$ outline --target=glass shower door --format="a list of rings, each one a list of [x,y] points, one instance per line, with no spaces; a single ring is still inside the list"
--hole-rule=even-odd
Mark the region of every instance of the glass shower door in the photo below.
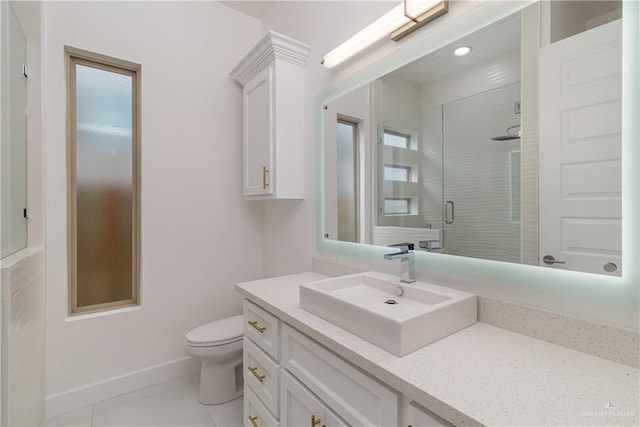
[[[443,188],[445,243],[445,252],[454,255],[511,262],[520,262],[520,139],[518,135],[519,127],[510,129],[509,134],[516,137],[507,137],[507,129],[520,123],[520,118],[513,105],[520,100],[520,83],[513,83],[443,105]]]
[[[2,116],[1,153],[2,164],[1,191],[1,257],[3,258],[26,247],[27,243],[27,221],[26,217],[27,199],[27,133],[27,119],[26,115],[27,97],[26,77],[22,67],[26,62],[26,38],[11,8],[8,4],[3,4],[2,16],[2,82],[2,99],[1,112]]]

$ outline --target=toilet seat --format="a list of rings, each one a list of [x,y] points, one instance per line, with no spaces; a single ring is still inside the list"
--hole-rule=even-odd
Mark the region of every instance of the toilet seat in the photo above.
[[[205,324],[194,329],[186,334],[186,340],[188,344],[193,347],[208,347],[221,346],[242,341],[243,337],[243,315],[238,315]]]

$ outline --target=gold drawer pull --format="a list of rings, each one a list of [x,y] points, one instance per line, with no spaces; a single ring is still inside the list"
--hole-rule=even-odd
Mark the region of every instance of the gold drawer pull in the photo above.
[[[248,370],[257,378],[260,383],[263,383],[266,377],[267,376],[263,375],[262,376],[257,373],[257,367],[248,367]]]
[[[250,325],[254,328],[260,333],[263,334],[266,329],[266,327],[259,327],[257,321],[248,321],[249,326]]]
[[[269,185],[267,181],[266,176],[269,172],[269,168],[268,170],[266,166],[263,166],[262,177],[263,185],[263,189],[266,189]]]
[[[314,427],[320,423],[321,421],[320,419],[316,419],[315,415],[312,415],[311,418],[311,427]]]
[[[259,427],[256,421],[258,418],[258,416],[252,417],[253,416],[249,416],[248,418],[253,427]]]

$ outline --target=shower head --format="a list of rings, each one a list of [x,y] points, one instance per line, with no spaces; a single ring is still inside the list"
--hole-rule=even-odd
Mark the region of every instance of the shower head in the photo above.
[[[519,125],[515,125],[508,128],[505,135],[498,136],[496,137],[492,137],[491,140],[502,141],[507,141],[511,140],[520,139],[520,130],[516,133],[511,133],[512,128],[513,129],[518,128],[522,125],[517,124]]]
[[[491,140],[500,141],[506,141],[511,140],[520,139],[520,136],[514,135],[501,135],[503,136],[491,137]]]

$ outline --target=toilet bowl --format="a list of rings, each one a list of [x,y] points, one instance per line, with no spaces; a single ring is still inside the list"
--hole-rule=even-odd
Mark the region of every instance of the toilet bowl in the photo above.
[[[242,395],[242,363],[243,331],[243,316],[239,315],[216,321],[197,327],[186,334],[185,341],[185,350],[188,355],[202,361],[201,366],[199,399],[201,403],[209,405],[223,403],[234,399]]]

